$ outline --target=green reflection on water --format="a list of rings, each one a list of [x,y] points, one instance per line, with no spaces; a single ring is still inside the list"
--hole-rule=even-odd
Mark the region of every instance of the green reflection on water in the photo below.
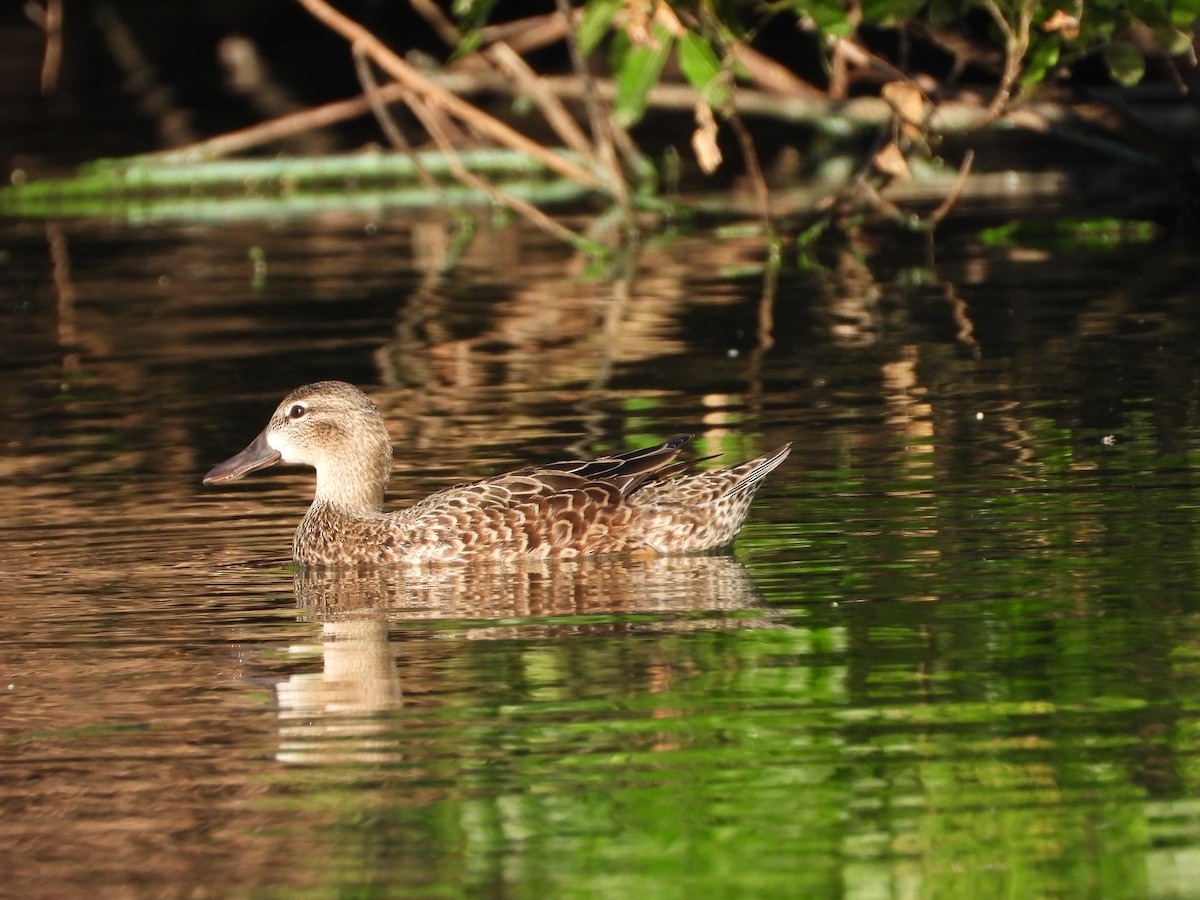
[[[539,641],[446,642],[443,684],[385,717],[369,747],[388,747],[390,762],[355,762],[355,742],[330,742],[337,764],[296,770],[297,802],[307,807],[318,797],[334,821],[330,838],[340,891],[399,884],[448,895],[516,889],[520,895],[585,896],[1137,896],[1147,888],[1143,854],[1153,834],[1137,772],[1139,756],[1172,752],[1153,728],[1173,713],[1144,684],[1117,677],[1082,688],[1083,666],[1070,649],[1090,628],[1086,620],[1059,621],[1062,641],[1021,648],[1024,670],[1012,672],[1001,647],[944,653],[935,648],[961,624],[936,612],[951,605],[921,604],[921,623],[908,637],[891,616],[849,614],[841,625],[548,643]],[[1179,825],[1194,838],[1198,819],[1193,809]],[[1044,616],[1028,622],[1034,633],[1052,623]],[[1005,622],[1008,610],[996,609],[992,621]]]

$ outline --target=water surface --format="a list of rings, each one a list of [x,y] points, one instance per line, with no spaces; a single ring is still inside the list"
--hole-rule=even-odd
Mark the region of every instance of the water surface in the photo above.
[[[0,827],[13,895],[456,896],[1168,897],[1193,895],[1200,871],[1198,533],[1196,261],[1170,242],[1086,247],[987,245],[968,227],[943,238],[934,269],[919,250],[871,242],[826,251],[818,268],[787,265],[773,292],[755,241],[699,235],[651,244],[621,278],[590,278],[583,260],[518,228],[483,229],[458,257],[452,224],[350,216],[263,225],[128,229],[100,224],[0,226],[1,413],[0,598],[8,623],[0,642]],[[310,473],[275,469],[218,492],[199,485],[206,469],[248,443],[288,388],[331,376],[363,384],[387,415],[398,459],[388,502],[403,504],[456,481],[567,453],[619,451],[688,430],[700,454],[746,457],[795,439],[797,451],[767,482],[733,557],[371,572],[335,578],[292,571],[288,542],[312,492]]]

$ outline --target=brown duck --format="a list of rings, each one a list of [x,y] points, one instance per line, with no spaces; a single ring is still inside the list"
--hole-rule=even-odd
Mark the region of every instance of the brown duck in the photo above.
[[[689,463],[673,461],[690,436],[682,435],[653,447],[586,461],[571,460],[533,466],[440,491],[406,509],[384,513],[382,503],[391,468],[392,449],[384,421],[371,400],[354,385],[329,380],[300,387],[282,400],[262,433],[242,452],[214,468],[204,478],[204,484],[224,484],[279,462],[313,466],[317,477],[314,502],[294,535],[293,554],[297,563],[326,565],[480,559],[501,560],[628,553],[668,554],[710,551],[730,544],[742,525],[755,492],[762,480],[788,456],[790,443],[772,454],[724,469],[684,474]]]

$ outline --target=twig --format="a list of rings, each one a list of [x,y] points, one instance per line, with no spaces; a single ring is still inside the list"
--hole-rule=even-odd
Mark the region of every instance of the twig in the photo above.
[[[891,120],[894,108],[879,97],[857,97],[843,103],[738,87],[738,107],[743,115],[766,118],[774,121],[806,123],[820,129],[830,128],[830,123],[835,122],[836,134],[843,134],[842,123],[857,127],[879,125]],[[510,78],[503,78],[492,72],[470,71],[429,76],[437,83],[460,94],[485,93],[513,93],[516,87]],[[699,93],[689,84],[660,83],[648,90],[646,98],[649,108],[692,111]],[[965,102],[942,103],[937,109],[937,123],[940,133],[970,131],[982,120],[984,113],[977,105]],[[540,80],[545,90],[565,100],[582,100],[583,89],[575,76],[541,76]],[[608,103],[617,95],[618,85],[613,79],[595,78],[596,97]]]
[[[40,76],[40,85],[43,96],[49,96],[56,90],[62,54],[63,9],[61,0],[47,0],[42,21],[46,36],[44,55]]]
[[[183,145],[157,154],[157,158],[178,162],[215,159],[291,137],[298,133],[328,126],[371,113],[373,105],[364,95],[325,104],[202,141]],[[738,93],[740,107],[745,111],[792,121],[819,121],[833,113],[830,103],[785,97],[742,89]],[[512,77],[502,77],[491,72],[435,76],[438,82],[459,91],[488,91],[513,92],[517,86]],[[691,109],[696,101],[696,92],[688,85],[658,85],[648,95],[649,104],[656,108]],[[539,90],[559,98],[571,99],[580,97],[581,89],[575,78],[538,77]],[[411,93],[405,85],[390,82],[377,88],[376,102],[391,104],[404,101]],[[874,123],[890,114],[890,108],[881,101],[868,101],[856,117],[856,121]],[[608,99],[616,95],[616,86],[609,80],[596,80],[596,91],[601,98]],[[627,156],[636,155],[636,148],[622,146],[622,136],[619,131],[613,136],[620,152]],[[963,106],[963,114],[978,119],[979,111]]]
[[[387,105],[380,97],[380,89],[371,70],[370,61],[357,43],[351,46],[359,80],[364,89],[364,94],[381,129],[393,147],[406,155],[411,161],[418,179],[424,187],[432,191],[440,191],[440,186],[421,162],[410,143],[388,110]]]
[[[519,89],[525,92],[538,106],[546,120],[566,146],[586,158],[592,158],[595,152],[587,137],[558,97],[549,90],[538,76],[518,54],[504,42],[498,42],[484,52],[485,57],[517,83]]]
[[[778,240],[773,221],[769,190],[759,160],[753,138],[737,110],[732,105],[726,117],[739,142],[748,175],[755,193],[766,236],[774,252],[778,245]]]
[[[847,98],[849,91],[849,59],[852,49],[862,49],[847,39],[834,38],[828,88],[830,99],[843,100]],[[861,23],[861,9],[857,3],[852,3],[847,11],[847,19],[851,29],[850,33],[857,33]]]
[[[566,23],[556,10],[551,13],[529,17],[515,21],[483,26],[476,32],[484,48],[454,60],[444,71],[457,75],[481,72],[494,72],[495,62],[487,57],[493,45],[504,44],[518,56],[561,41],[573,25]]]
[[[606,172],[610,190],[625,215],[627,225],[632,229],[633,219],[627,183],[618,161],[612,135],[611,117],[601,108],[594,82],[576,38],[576,32],[572,26],[574,13],[568,0],[556,0],[556,8],[567,27],[565,37],[573,68],[583,87],[583,96],[591,133],[594,155]]]
[[[733,57],[749,74],[751,79],[760,86],[774,93],[804,97],[811,99],[824,99],[824,94],[818,89],[794,75],[787,67],[757,50],[744,40],[736,40],[728,46]]]
[[[880,77],[889,81],[901,80],[910,81],[909,75],[878,55],[871,52],[853,40],[842,38],[838,38],[835,51],[844,64],[848,63],[872,71]],[[848,88],[844,84],[836,95],[831,88],[831,96],[845,96]],[[848,75],[843,71],[841,77],[848,85]]]
[[[409,99],[409,106],[439,148],[446,154],[451,172],[462,182],[487,194],[499,204],[507,207],[526,217],[531,223],[557,238],[578,247],[587,246],[591,243],[583,237],[555,221],[531,204],[500,189],[476,173],[472,172],[464,166],[443,128],[440,114],[425,98],[414,96]]]
[[[566,33],[573,28],[581,13],[577,10],[570,20],[564,20],[556,9],[556,11],[519,20],[482,26],[478,34],[485,45],[502,41],[519,53],[528,52],[554,43],[563,38]]]
[[[114,60],[125,75],[124,88],[135,96],[143,112],[156,121],[163,142],[168,146],[179,145],[194,140],[195,136],[187,113],[176,105],[172,91],[160,82],[157,72],[142,53],[132,33],[120,18],[110,3],[100,3],[95,6],[94,19]]]
[[[759,358],[774,346],[775,340],[773,335],[774,323],[774,308],[777,295],[780,266],[775,262],[766,267],[765,278],[759,304],[758,315],[758,332],[755,350]]]
[[[461,33],[453,23],[432,0],[410,0],[410,5],[430,26],[448,47],[457,47],[462,38]]]
[[[874,185],[865,177],[861,177],[856,182],[856,187],[876,211],[906,229],[912,229],[917,220],[911,214],[907,213],[891,201],[882,196]]]
[[[1011,96],[1013,86],[1020,74],[1022,63],[1029,46],[1034,4],[1029,0],[1019,0],[1018,21],[1015,30],[1005,17],[996,0],[985,0],[985,6],[997,27],[1003,34],[1005,42],[1005,57],[1001,80],[994,97],[987,109],[985,124],[993,121],[1002,114]]]
[[[289,114],[272,120],[202,141],[179,147],[158,155],[162,158],[182,162],[215,159],[290,137],[298,133],[325,127],[372,112],[372,100],[364,95]],[[410,93],[401,85],[390,83],[378,88],[373,99],[376,103],[389,104],[401,101]]]
[[[964,188],[973,164],[974,156],[974,150],[967,150],[955,181],[950,191],[940,204],[929,216],[926,220],[926,226],[931,231],[935,230],[957,202]]]
[[[538,144],[453,94],[425,76],[386,47],[375,35],[333,8],[324,0],[296,0],[316,18],[341,35],[351,44],[360,43],[363,48],[381,68],[423,102],[440,108],[484,135],[504,145],[538,159],[548,168],[567,178],[589,187],[599,189],[605,187],[595,175],[578,165]]]

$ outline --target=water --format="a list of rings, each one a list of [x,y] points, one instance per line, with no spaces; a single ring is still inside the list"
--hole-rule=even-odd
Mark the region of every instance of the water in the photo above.
[[[135,230],[99,224],[1,226],[0,602],[6,623],[0,638],[0,839],[8,849],[4,892],[16,896],[483,896],[1192,897],[1200,870],[1198,531],[1195,260],[1169,243],[1054,247],[982,244],[968,227],[943,239],[935,270],[917,248],[878,246],[869,235],[807,269],[788,265],[772,297],[751,240],[699,235],[651,245],[623,280],[589,279],[579,258],[516,227],[484,229],[449,269],[454,230],[441,223],[327,217],[304,223]],[[311,474],[275,469],[218,492],[199,485],[204,471],[248,443],[286,389],[328,376],[362,383],[388,416],[398,460],[388,502],[403,504],[456,481],[571,452],[618,450],[692,430],[699,452],[745,458],[794,438],[798,450],[764,487],[734,557],[380,572],[333,579],[292,573],[288,542],[311,493]]]

